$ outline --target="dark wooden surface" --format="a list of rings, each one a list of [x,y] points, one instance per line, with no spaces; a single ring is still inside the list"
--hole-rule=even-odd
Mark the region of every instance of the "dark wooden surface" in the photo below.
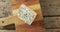
[[[42,9],[44,16],[44,21],[46,28],[46,32],[60,32],[60,0],[40,0]]]

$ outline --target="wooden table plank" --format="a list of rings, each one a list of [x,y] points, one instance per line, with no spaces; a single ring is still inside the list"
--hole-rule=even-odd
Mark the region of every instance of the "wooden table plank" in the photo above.
[[[47,29],[46,32],[60,32],[60,29]]]
[[[60,17],[45,17],[44,20],[46,27],[47,28],[51,28],[51,27],[53,28],[56,27],[54,28],[58,27],[56,28],[60,27]]]
[[[44,16],[53,15],[60,15],[60,0],[40,0],[43,12]]]
[[[43,13],[45,17],[44,18],[44,22],[47,29],[46,32],[60,32],[60,0],[40,0],[41,5],[43,12]],[[53,17],[52,18],[52,16],[53,16]]]

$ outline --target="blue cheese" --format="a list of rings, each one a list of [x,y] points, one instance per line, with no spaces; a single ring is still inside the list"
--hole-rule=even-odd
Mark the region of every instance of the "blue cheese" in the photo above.
[[[18,14],[19,18],[25,22],[26,23],[30,25],[31,25],[37,15],[37,13],[33,10],[26,6],[27,5],[22,4],[18,10],[19,10]]]

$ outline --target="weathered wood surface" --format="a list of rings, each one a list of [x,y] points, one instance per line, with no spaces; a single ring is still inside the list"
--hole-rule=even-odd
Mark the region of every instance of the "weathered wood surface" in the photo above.
[[[0,0],[0,18],[7,17],[12,15],[12,11],[11,7],[12,5],[11,0]]]
[[[60,15],[60,0],[40,0],[43,12],[44,16],[46,16],[51,15],[49,16],[54,15]]]
[[[60,17],[44,17],[44,21],[46,26],[46,28],[56,27],[60,27]]]
[[[60,0],[40,0],[42,9],[43,10],[44,18],[44,22],[47,29],[46,32],[60,32]]]
[[[60,29],[47,29],[46,32],[60,32]]]

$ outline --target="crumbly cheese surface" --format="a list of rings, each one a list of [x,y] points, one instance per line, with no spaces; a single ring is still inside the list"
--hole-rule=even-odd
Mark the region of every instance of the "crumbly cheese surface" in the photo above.
[[[19,9],[19,13],[18,11],[19,15],[18,13],[20,19],[24,21],[26,23],[30,25],[31,25],[37,15],[37,13],[28,7],[26,5],[22,4]]]

